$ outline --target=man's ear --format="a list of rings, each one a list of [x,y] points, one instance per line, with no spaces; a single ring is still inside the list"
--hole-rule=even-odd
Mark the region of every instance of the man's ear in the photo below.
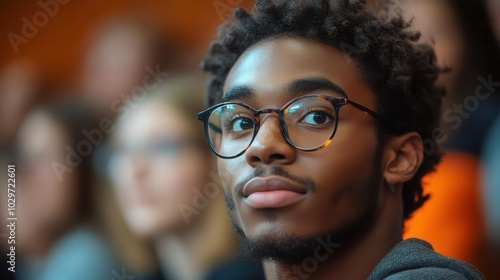
[[[413,178],[422,163],[424,155],[423,142],[419,134],[415,132],[410,132],[405,134],[392,137],[387,140],[384,153],[384,164],[383,175],[386,182],[390,185],[394,186],[408,181]]]

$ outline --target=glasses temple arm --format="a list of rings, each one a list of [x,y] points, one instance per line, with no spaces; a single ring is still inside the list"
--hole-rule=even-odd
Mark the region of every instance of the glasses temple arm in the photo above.
[[[398,133],[398,130],[391,124],[387,121],[381,116],[373,111],[359,104],[348,99],[345,100],[346,104],[349,104],[371,116],[380,122],[393,131],[393,132]]]

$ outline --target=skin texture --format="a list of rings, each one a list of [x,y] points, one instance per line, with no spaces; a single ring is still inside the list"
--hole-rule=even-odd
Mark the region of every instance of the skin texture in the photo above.
[[[312,239],[326,235],[342,238],[333,242],[341,243],[338,252],[332,255],[310,274],[316,280],[333,276],[365,279],[377,263],[401,238],[402,213],[401,184],[413,177],[422,160],[422,141],[417,133],[409,133],[399,136],[392,136],[383,144],[379,162],[375,163],[378,144],[375,120],[350,106],[340,108],[339,123],[336,134],[329,146],[314,152],[301,152],[288,145],[279,130],[277,117],[273,114],[262,116],[260,130],[250,148],[240,157],[228,160],[218,159],[219,172],[228,200],[233,221],[247,239],[255,246],[263,245],[268,246],[302,238]],[[363,81],[354,63],[348,61],[347,56],[332,47],[306,39],[296,38],[277,38],[259,42],[245,51],[231,69],[224,86],[224,94],[233,87],[246,86],[252,88],[254,94],[234,101],[246,103],[256,109],[267,108],[278,108],[294,97],[287,94],[285,87],[292,82],[300,79],[317,78],[327,79],[341,87],[352,100],[376,112],[376,96]],[[249,206],[235,187],[245,183],[258,170],[260,179],[270,175],[278,168],[295,177],[311,180],[315,183],[298,202],[281,209],[255,209]],[[299,261],[289,256],[282,256],[273,261],[265,261],[266,276],[270,279],[286,279],[288,274]],[[342,97],[336,93],[323,90],[316,93]],[[355,243],[344,236],[357,236]]]

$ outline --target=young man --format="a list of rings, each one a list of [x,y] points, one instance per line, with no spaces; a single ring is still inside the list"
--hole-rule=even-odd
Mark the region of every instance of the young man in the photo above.
[[[431,47],[418,43],[418,34],[413,33],[399,15],[376,14],[365,9],[363,1],[257,1],[252,14],[239,8],[234,12],[235,20],[225,24],[202,64],[203,69],[209,73],[208,96],[211,107],[198,115],[204,121],[208,141],[218,158],[218,166],[230,214],[236,231],[241,235],[243,248],[251,256],[263,259],[267,279],[439,279],[482,279],[481,273],[468,264],[438,255],[426,241],[415,239],[402,241],[403,222],[426,201],[420,181],[439,161],[441,154],[434,141],[443,90],[433,85],[440,71],[435,65],[435,56]]]

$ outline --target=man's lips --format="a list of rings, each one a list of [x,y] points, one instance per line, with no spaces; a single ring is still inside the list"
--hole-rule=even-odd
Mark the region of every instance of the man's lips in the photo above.
[[[269,176],[267,177],[260,177],[254,178],[247,182],[243,188],[243,192],[244,200],[250,207],[259,209],[264,208],[281,208],[290,205],[303,198],[307,191],[307,189],[301,185],[280,176]]]

